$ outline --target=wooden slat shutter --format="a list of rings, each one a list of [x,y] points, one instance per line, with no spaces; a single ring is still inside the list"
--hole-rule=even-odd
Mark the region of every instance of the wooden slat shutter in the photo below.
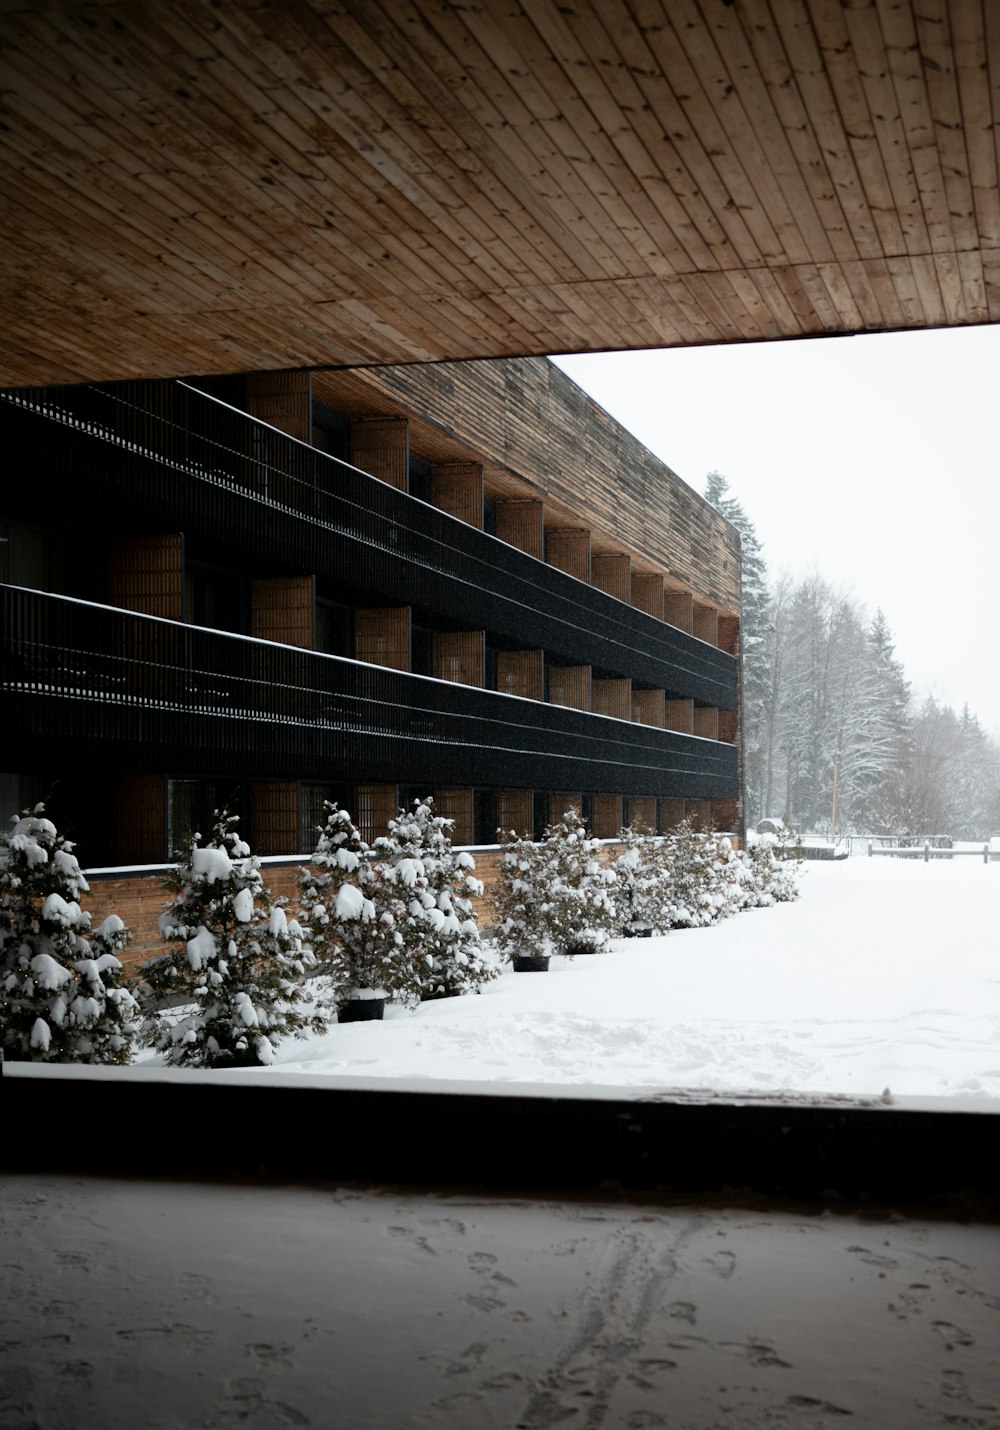
[[[620,833],[622,826],[622,796],[613,794],[596,794],[591,796],[591,834],[597,838],[615,838]]]
[[[632,699],[633,713],[632,717],[635,722],[664,729],[665,721],[665,692],[658,688],[652,690],[633,690]]]
[[[474,796],[472,788],[435,789],[433,794],[435,813],[445,818],[454,820],[454,826],[451,832],[451,840],[454,845],[468,845],[474,843]]]
[[[718,739],[730,743],[737,743],[739,736],[739,713],[735,711],[719,711],[719,728]]]
[[[432,649],[433,674],[437,679],[479,687],[484,686],[485,656],[485,633],[481,631],[433,632]]]
[[[714,740],[719,740],[719,710],[714,707],[696,707],[694,710],[693,733],[698,736]]]
[[[113,820],[115,861],[120,864],[157,864],[167,856],[166,844],[166,780],[162,774],[130,774],[117,775],[113,782]]]
[[[686,803],[685,799],[669,798],[659,800],[659,832],[664,833],[676,828],[684,821],[686,814]]]
[[[247,408],[251,415],[305,443],[312,443],[312,375],[309,371],[288,372],[248,373],[245,378],[245,392]]]
[[[533,830],[533,793],[529,790],[499,790],[496,796],[496,817],[498,829],[505,832],[513,831],[518,835],[530,835]]]
[[[693,700],[687,699],[667,700],[665,704],[665,728],[690,735],[694,732],[694,709]]]
[[[593,679],[592,684],[592,709],[594,713],[630,721],[632,717],[632,683],[630,678],[609,678],[607,679]]]
[[[689,633],[693,633],[694,627],[694,607],[693,596],[688,592],[676,592],[670,591],[664,593],[664,618],[666,622]]]
[[[398,786],[394,784],[368,784],[355,786],[353,820],[362,838],[370,844],[377,838],[387,834],[389,822],[398,814]]]
[[[447,463],[433,466],[431,470],[431,503],[436,507],[478,529],[483,528],[483,469],[480,463]]]
[[[260,855],[289,855],[298,853],[298,785],[293,782],[262,782],[251,785],[251,810],[254,852]]]
[[[631,797],[626,802],[626,815],[627,825],[634,829],[640,829],[651,832],[656,832],[656,811],[657,801],[655,797]]]
[[[356,608],[354,612],[354,641],[355,659],[404,671],[410,670],[410,607],[393,607],[389,608]]]
[[[546,559],[549,564],[589,584],[591,577],[591,532],[582,528],[551,528],[546,531]]]
[[[497,538],[540,560],[544,560],[545,548],[544,515],[543,503],[539,501],[497,500],[495,507],[495,525]]]
[[[631,560],[627,553],[594,553],[591,558],[591,583],[597,588],[626,603],[631,602]]]
[[[720,615],[718,619],[718,644],[721,649],[734,656],[739,655],[740,643],[740,622],[739,617]]]
[[[182,620],[183,565],[183,537],[180,532],[162,535],[144,536],[117,536],[112,538],[109,563],[109,603],[120,608],[177,621]]]
[[[634,572],[631,579],[631,601],[635,607],[661,620],[664,620],[664,586],[662,573]]]
[[[714,607],[695,603],[693,613],[694,622],[693,632],[698,638],[717,647],[719,635],[719,619],[718,610]]]
[[[409,488],[409,456],[408,419],[399,417],[353,418],[350,423],[350,458],[351,464],[405,493]]]
[[[542,650],[526,650],[522,651],[501,651],[497,653],[497,691],[524,698],[538,700],[544,699],[544,671]]]
[[[254,638],[274,641],[307,649],[315,649],[315,577],[310,575],[299,577],[285,577],[254,580],[251,584],[251,634]]]
[[[591,710],[591,666],[566,667],[551,666],[548,671],[549,703],[581,710]]]

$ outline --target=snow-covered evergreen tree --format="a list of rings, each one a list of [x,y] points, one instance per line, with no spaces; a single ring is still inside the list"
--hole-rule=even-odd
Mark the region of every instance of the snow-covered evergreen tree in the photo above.
[[[500,946],[503,954],[542,954],[605,951],[614,930],[617,917],[613,891],[617,881],[615,871],[600,862],[600,841],[587,838],[584,823],[577,810],[570,808],[560,820],[546,827],[541,843],[498,834],[506,846],[502,859],[498,909],[500,916]]]
[[[451,838],[454,821],[435,813],[433,798],[415,800],[410,811],[401,811],[389,825],[389,838],[395,841],[401,859],[419,861],[424,877],[412,891],[407,907],[412,921],[407,928],[424,957],[421,963],[421,999],[429,1000],[479,991],[482,984],[499,975],[499,966],[482,944],[472,899],[482,895],[482,883],[474,875],[475,862],[470,854],[453,850]],[[383,841],[376,841],[376,851],[382,853]]]
[[[618,882],[615,898],[618,914],[617,929],[624,936],[634,936],[647,931],[656,934],[665,932],[674,926],[676,910],[670,878],[667,840],[639,826],[625,827],[621,833],[624,848],[613,863]]]
[[[152,1045],[165,1052],[171,1066],[252,1066],[272,1063],[276,1043],[286,1035],[324,1030],[326,1019],[306,1002],[301,980],[313,960],[297,921],[287,918],[284,899],[273,900],[264,885],[258,861],[236,832],[237,817],[222,811],[204,843],[199,833],[166,882],[174,896],[159,919],[162,938],[180,947],[152,958],[142,969],[147,1009],[146,1036]]]
[[[130,989],[122,980],[122,964],[119,956],[130,936],[119,917],[112,915],[91,933],[91,915],[80,908],[80,898],[90,890],[69,841],[59,834],[40,804],[14,818],[11,833],[0,836],[0,1045],[6,1058],[21,1060],[127,1064],[139,1024],[138,1007]]]
[[[395,837],[380,840],[377,852],[365,843],[347,811],[327,803],[327,817],[311,861],[300,878],[302,914],[321,974],[330,981],[333,1001],[341,1007],[352,998],[378,996],[413,1002],[419,997],[423,978],[432,967],[423,947],[423,923],[410,912],[410,903],[426,890],[427,882],[421,861],[404,856]]]

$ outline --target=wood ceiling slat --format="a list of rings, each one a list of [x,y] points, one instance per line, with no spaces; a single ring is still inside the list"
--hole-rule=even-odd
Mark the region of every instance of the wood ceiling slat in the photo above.
[[[737,215],[753,247],[751,252],[743,244],[736,247],[743,264],[782,260],[785,255],[771,222],[762,209],[752,184],[734,152],[729,133],[708,93],[696,66],[686,54],[679,37],[670,22],[674,10],[667,11],[661,0],[633,0],[633,8],[670,90],[677,96],[687,127],[704,147],[715,171],[720,199],[714,210],[722,223],[724,212]],[[716,83],[724,99],[728,77],[719,88],[717,72]]]
[[[613,40],[597,15],[587,7],[564,6],[557,12],[541,6],[531,10],[531,18],[541,40],[562,67],[576,132],[618,194],[627,202],[627,213],[639,227],[632,241],[639,252],[649,253],[654,272],[660,268],[654,257],[664,249],[664,228],[672,240],[665,246],[672,270],[707,269],[718,263],[712,248],[692,221],[682,202],[667,184],[649,142],[659,140],[644,117],[642,93],[615,50]],[[600,69],[586,63],[587,53],[606,56]]]
[[[824,226],[835,259],[848,260],[881,252],[871,215],[807,11],[798,0],[770,0],[771,21],[747,27],[747,39],[787,135],[787,139]]]
[[[977,247],[979,238],[963,124],[962,107],[947,0],[921,0],[916,21],[923,75],[926,85],[932,125],[931,141],[936,149],[945,192],[945,203],[953,246],[959,251],[971,251]]]
[[[845,333],[868,327],[857,302],[843,264],[831,263],[818,265],[817,270],[825,285]]]
[[[897,4],[888,5],[879,3],[880,24],[888,54],[889,68],[928,237],[930,251],[946,251],[954,248],[954,237],[934,120],[931,109],[927,83],[927,58],[920,49],[914,17],[910,7]]]
[[[863,327],[876,332],[880,328],[897,326],[883,311],[869,272],[869,266],[885,264],[883,259],[871,259],[863,261],[844,263],[841,268],[861,317]]]
[[[443,100],[451,109],[462,103],[455,122],[476,126],[488,138],[493,164],[520,177],[511,181],[525,207],[530,228],[537,233],[557,271],[565,278],[569,264],[585,278],[624,277],[630,273],[628,255],[623,253],[617,215],[607,207],[608,198],[580,160],[579,144],[553,99],[517,49],[511,24],[502,26],[486,9],[476,12],[474,30],[468,27],[466,13],[437,5],[427,17],[417,14],[411,42],[430,67],[441,69],[446,86]],[[434,42],[437,35],[447,50],[435,54]],[[644,266],[634,257],[633,267]]]
[[[774,237],[773,242],[761,246],[766,261],[781,264],[805,261],[810,254],[772,168],[774,156],[762,149],[742,97],[740,76],[730,72],[718,48],[715,32],[702,22],[697,0],[671,0],[669,15],[678,46],[683,49],[724,137],[723,152],[738,164],[745,178],[743,203],[748,207],[744,214],[751,228],[763,218]],[[739,21],[730,16],[726,23],[735,24]]]
[[[964,140],[979,241],[984,248],[1000,247],[1000,193],[997,180],[997,158],[990,88],[996,85],[996,76],[991,72],[983,14],[978,4],[951,6],[950,15],[952,28],[954,61],[961,107]]]
[[[266,10],[266,23],[255,37],[255,48],[266,57],[278,81],[296,87],[313,109],[321,143],[330,145],[339,153],[351,150],[367,169],[367,186],[377,192],[401,196],[412,208],[411,226],[419,233],[438,227],[444,242],[469,269],[465,280],[474,285],[496,282],[490,265],[505,271],[529,254],[515,224],[506,219],[492,198],[486,200],[432,136],[409,119],[402,99],[427,107],[404,70],[381,76],[371,73],[366,64],[379,65],[378,50],[346,13],[338,17],[337,32],[326,25],[310,25],[311,7],[291,1]],[[522,269],[525,279],[547,276],[551,271],[531,264]],[[226,11],[225,24],[244,26],[244,16]],[[490,217],[484,219],[478,211],[481,206]]]
[[[856,232],[860,252],[868,258],[905,251],[905,241],[889,178],[878,141],[865,87],[859,69],[859,59],[854,50],[842,0],[812,0],[809,12],[852,156],[862,181],[865,202],[878,234],[878,251],[872,253]],[[877,65],[875,73],[879,73],[883,66]]]
[[[865,9],[848,9],[844,11],[847,28],[855,54],[862,85],[868,101],[868,109],[890,187],[893,205],[898,214],[906,253],[926,253],[930,242],[897,95],[887,71],[890,61],[881,26],[881,10],[877,3]]]
[[[962,252],[957,255],[958,268],[961,277],[964,305],[965,321],[972,323],[984,323],[989,321],[982,257],[979,252]]]
[[[775,106],[771,89],[765,82],[744,28],[725,5],[708,11],[713,39],[745,112],[751,134],[755,137],[760,155],[766,164],[787,213],[779,232],[790,235],[784,244],[793,262],[830,261],[837,256],[830,240],[830,234],[817,209],[811,187],[805,180],[803,169],[788,139],[788,133]],[[780,86],[790,97],[795,94],[787,64]],[[820,188],[828,196],[830,187],[827,178]],[[801,124],[803,117],[800,108],[794,119]],[[834,222],[843,222],[839,209]]]

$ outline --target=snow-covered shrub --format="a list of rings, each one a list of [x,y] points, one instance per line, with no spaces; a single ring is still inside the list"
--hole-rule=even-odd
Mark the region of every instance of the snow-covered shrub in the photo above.
[[[568,810],[561,820],[546,827],[542,841],[536,844],[498,831],[498,838],[504,846],[496,904],[499,921],[498,946],[506,957],[517,953],[540,954],[605,951],[610,940],[617,915],[613,894],[617,879],[614,870],[600,862],[600,841],[587,838],[582,818],[575,809]]]
[[[332,989],[332,1000],[340,1007],[353,997],[375,995],[412,1003],[419,997],[422,976],[431,970],[421,947],[417,955],[422,966],[416,967],[414,924],[408,903],[428,886],[420,860],[403,859],[396,840],[381,841],[378,855],[365,843],[347,811],[327,802],[327,818],[309,866],[302,873],[300,883],[302,914],[320,972]]]
[[[747,907],[765,907],[780,902],[793,901],[799,897],[799,881],[805,866],[797,856],[799,842],[790,830],[787,836],[783,832],[748,835],[748,846],[742,857],[747,876]]]
[[[676,907],[671,880],[671,862],[668,840],[639,826],[624,828],[620,834],[625,847],[615,860],[613,865],[618,881],[615,897],[618,912],[617,931],[624,936],[634,936],[643,932],[664,933],[676,924]]]
[[[0,1041],[5,1058],[20,1060],[127,1064],[139,1024],[138,1006],[129,987],[121,981],[122,963],[118,956],[131,936],[118,916],[109,916],[96,931],[91,932],[91,915],[80,908],[80,897],[90,891],[69,841],[59,834],[41,804],[13,819],[13,831],[0,837]]]
[[[259,862],[236,832],[237,817],[222,811],[204,844],[199,833],[165,882],[173,897],[160,918],[161,937],[180,947],[153,957],[143,968],[147,1042],[167,1053],[168,1064],[191,1066],[252,1066],[272,1063],[276,1043],[286,1035],[324,1030],[326,1019],[306,1003],[302,979],[313,960],[297,921],[287,918],[284,899],[273,900],[263,883]]]
[[[455,821],[435,813],[433,799],[415,800],[411,811],[402,811],[389,824],[389,840],[375,840],[375,852],[381,857],[386,851],[400,861],[419,861],[425,879],[415,884],[408,900],[409,919],[404,937],[423,957],[414,961],[420,975],[422,1000],[429,1000],[479,991],[482,984],[499,975],[498,963],[482,944],[472,899],[482,894],[482,883],[474,875],[475,863],[470,853],[453,851],[450,834]]]
[[[695,833],[686,820],[672,832],[667,841],[666,868],[674,907],[673,926],[682,928],[707,926],[733,914],[745,905],[744,869],[728,838],[712,833]]]

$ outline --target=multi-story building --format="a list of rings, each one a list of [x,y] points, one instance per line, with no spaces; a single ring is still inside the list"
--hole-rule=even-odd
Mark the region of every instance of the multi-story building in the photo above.
[[[238,808],[257,852],[279,854],[310,849],[324,798],[338,798],[372,836],[411,795],[433,793],[463,842],[493,842],[497,826],[535,830],[576,801],[598,835],[613,836],[625,821],[664,829],[686,816],[727,829],[739,826],[739,558],[737,533],[709,506],[547,360],[533,359],[8,391],[0,404],[8,466],[1,547],[6,811],[44,797],[89,864],[158,863],[218,804]]]

